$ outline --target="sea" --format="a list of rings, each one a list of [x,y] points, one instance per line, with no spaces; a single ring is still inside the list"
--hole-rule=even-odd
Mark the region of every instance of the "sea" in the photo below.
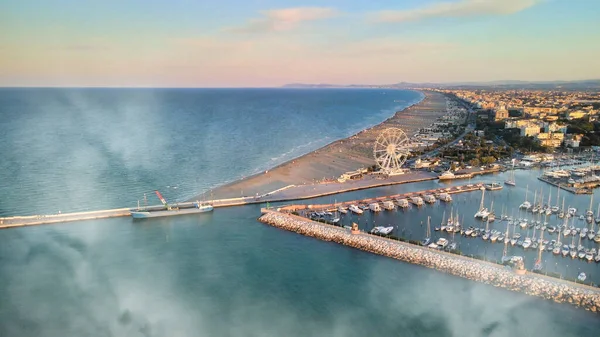
[[[331,243],[305,237],[258,223],[261,205],[217,209],[205,214],[139,221],[119,218],[0,230],[0,336],[465,336],[596,336],[600,325],[597,315],[567,305],[553,303]],[[378,123],[423,97],[420,92],[382,89],[0,89],[0,216],[80,211],[134,206],[143,194],[159,189],[169,201],[184,200],[226,183],[265,170]],[[342,216],[345,224],[357,221],[364,230],[376,225],[394,225],[394,235],[421,240],[429,216],[433,227],[438,226],[442,218],[457,212],[465,225],[486,226],[472,217],[481,200],[481,191],[456,195],[453,202],[376,214]],[[537,193],[557,198],[557,190],[536,179],[540,171],[516,171],[517,186],[486,193],[485,205],[519,218],[518,204]],[[415,184],[391,186],[301,201],[308,204],[358,199],[467,183],[430,181]],[[544,271],[570,278],[585,270],[589,282],[600,283],[600,265],[543,254]],[[504,245],[460,238],[461,250],[492,260],[500,258]],[[576,196],[562,191],[558,198],[583,211],[589,207],[590,196]],[[530,265],[537,254],[509,247],[509,254],[522,254]],[[470,182],[505,180],[505,173],[477,178]],[[498,221],[489,226],[503,230],[507,223]],[[560,221],[553,216],[545,220],[554,224]]]

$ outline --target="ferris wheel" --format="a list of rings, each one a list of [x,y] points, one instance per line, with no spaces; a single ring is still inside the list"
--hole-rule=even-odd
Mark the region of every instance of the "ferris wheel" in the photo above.
[[[405,133],[399,128],[387,128],[376,139],[374,147],[374,156],[378,167],[385,173],[391,175],[403,173],[402,166],[408,157],[409,151],[408,147],[407,147],[409,140]]]

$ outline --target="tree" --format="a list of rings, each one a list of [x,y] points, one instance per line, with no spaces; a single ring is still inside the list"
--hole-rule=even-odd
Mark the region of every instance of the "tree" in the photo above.
[[[492,156],[485,156],[487,157],[482,157],[480,161],[483,165],[487,165],[492,163],[496,161],[496,158]]]
[[[469,161],[469,165],[474,166],[480,166],[480,162],[479,159],[475,158]]]

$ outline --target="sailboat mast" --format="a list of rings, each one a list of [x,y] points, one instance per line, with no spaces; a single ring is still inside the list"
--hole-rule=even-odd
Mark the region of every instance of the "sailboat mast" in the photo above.
[[[480,206],[480,211],[484,209],[484,200],[485,190],[483,187],[482,192],[482,196]]]

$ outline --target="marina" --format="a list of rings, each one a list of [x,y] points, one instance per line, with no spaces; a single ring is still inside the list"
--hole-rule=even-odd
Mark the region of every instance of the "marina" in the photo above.
[[[334,242],[361,250],[438,270],[453,275],[502,288],[561,303],[567,303],[597,313],[600,309],[600,289],[572,282],[550,278],[540,274],[523,273],[497,264],[427,248],[416,245],[364,233],[354,227],[342,228],[319,223],[297,216],[262,208],[259,221],[272,226],[322,240]],[[438,242],[444,244],[448,240],[441,238]],[[586,278],[582,276],[579,281]]]
[[[382,197],[383,190],[370,192],[378,196],[365,199],[352,198],[359,192],[336,196],[338,202],[326,203],[330,198],[324,197],[302,204],[273,206],[283,212],[297,214],[308,219],[327,223],[327,217],[310,217],[314,213],[337,209],[340,220],[335,225],[350,228],[355,222],[362,232],[369,233],[376,227],[393,227],[392,231],[385,236],[419,245],[428,237],[433,244],[443,238],[447,242],[444,250],[481,260],[498,263],[516,256],[523,258],[524,268],[531,272],[540,273],[555,278],[581,282],[577,277],[583,272],[586,276],[585,283],[596,287],[600,281],[600,246],[591,233],[598,229],[596,222],[589,224],[586,210],[590,207],[590,198],[581,196],[574,200],[565,192],[556,197],[556,187],[550,203],[552,207],[536,207],[535,214],[533,205],[548,204],[548,195],[544,199],[538,194],[533,198],[534,191],[548,191],[543,184],[533,184],[536,171],[520,171],[515,173],[518,181],[530,181],[529,185],[511,186],[495,191],[480,191],[481,186],[489,183],[484,180],[475,180],[472,185],[477,187],[463,193],[452,193],[452,201],[446,203],[439,198],[435,203],[418,206],[407,201],[408,195],[442,194],[441,183],[427,182],[416,184],[411,191],[400,194],[388,193],[402,186],[389,189],[386,197]],[[392,200],[395,205],[395,209],[376,212],[365,210],[359,214],[348,212],[344,214],[340,212],[349,204],[359,207],[376,201],[382,203]],[[565,212],[569,208],[574,216],[560,216],[560,203],[556,206],[558,198],[571,202],[564,205]],[[482,207],[488,212],[482,217],[473,217]],[[569,245],[573,239],[575,257],[572,257]],[[448,187],[463,188],[464,185],[444,183]],[[567,246],[566,257],[560,252],[566,242]],[[529,197],[529,208],[521,207]],[[437,189],[423,189],[423,187],[438,185]],[[430,234],[427,233],[427,222],[431,223]],[[599,219],[596,204],[594,217]],[[448,219],[453,219],[454,224],[448,224]],[[568,226],[563,225],[568,218]],[[512,174],[507,172],[502,175]]]

